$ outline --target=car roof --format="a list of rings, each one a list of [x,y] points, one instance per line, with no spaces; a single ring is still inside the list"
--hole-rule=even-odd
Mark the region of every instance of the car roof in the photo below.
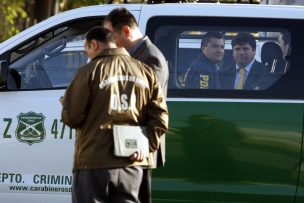
[[[102,16],[103,13],[108,12],[117,7],[123,7],[116,4],[109,5],[99,5],[83,7],[66,11],[55,15],[47,19],[28,28],[0,44],[0,54],[13,47],[25,41],[39,33],[43,32],[49,28],[60,24],[78,19],[90,17],[95,17]],[[131,11],[141,10],[141,4],[128,4],[126,5],[122,5]]]
[[[125,7],[132,12],[140,11],[140,19],[138,19],[140,28],[144,33],[147,20],[153,16],[193,16],[197,16],[220,17],[236,17],[259,18],[270,18],[293,19],[304,19],[304,7],[299,6],[265,5],[258,5],[252,4],[248,5],[240,4],[229,4],[207,3],[173,3],[171,4],[107,4],[83,7],[63,12],[49,18],[29,28],[9,39],[0,44],[0,54],[18,45],[39,33],[45,31],[46,29],[65,22],[88,17],[96,17],[101,16],[115,8],[120,7]]]

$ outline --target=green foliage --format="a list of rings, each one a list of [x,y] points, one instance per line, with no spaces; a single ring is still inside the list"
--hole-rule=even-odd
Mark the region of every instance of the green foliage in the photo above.
[[[85,6],[97,5],[100,4],[105,4],[109,1],[105,0],[59,0],[59,7],[60,11],[64,11]]]
[[[34,18],[33,12],[28,6],[36,3],[41,0],[0,0],[0,42],[1,42],[17,34],[28,26],[32,25],[34,21],[33,16]],[[92,5],[103,4],[107,3],[107,0],[52,0],[57,2],[59,11],[64,11],[80,7]]]
[[[3,41],[8,38],[13,36],[18,33],[22,30],[22,26],[20,24],[26,19],[27,15],[27,14],[24,9],[25,4],[25,0],[0,0],[0,41]]]
[[[73,3],[73,7],[75,8],[79,7],[92,5],[103,4],[107,3],[107,1],[103,0],[74,0]]]
[[[54,0],[50,1],[34,0],[0,0],[0,42],[1,42],[15,35],[21,31],[32,25],[38,21],[34,17],[36,13],[31,7],[39,2],[40,6],[42,4],[45,6],[42,8],[48,8],[52,7],[52,9],[60,12],[80,7],[94,5],[110,3],[121,3],[125,2],[134,3],[138,3],[142,2],[146,3],[159,2],[157,3],[166,2],[216,2],[219,0]],[[220,0],[220,2],[233,3],[237,2],[242,3],[246,2],[249,3],[259,3],[261,0]],[[46,14],[51,16],[55,11],[52,12],[52,14]]]

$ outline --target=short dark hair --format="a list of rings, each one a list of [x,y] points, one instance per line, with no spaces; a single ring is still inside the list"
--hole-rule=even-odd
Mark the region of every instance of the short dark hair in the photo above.
[[[112,25],[113,29],[117,30],[117,31],[121,30],[122,27],[126,25],[132,28],[137,27],[138,27],[138,25],[135,18],[131,12],[125,8],[117,8],[113,10],[105,17],[104,23],[105,22],[110,22]]]
[[[115,39],[113,33],[107,29],[103,27],[99,26],[97,26],[92,28],[87,32],[86,36],[86,40],[89,41],[93,40],[93,39],[101,42],[106,44],[110,42],[113,43],[115,43]]]
[[[224,35],[220,32],[216,32],[212,31],[213,32],[208,32],[204,35],[203,36],[201,42],[201,47],[207,46],[210,41],[211,38],[222,39],[224,39]]]
[[[281,32],[283,43],[284,41],[284,45],[290,44],[291,40],[291,36],[289,32]]]
[[[236,45],[242,45],[247,43],[251,46],[253,50],[256,50],[256,42],[253,35],[248,32],[242,32],[238,34],[233,38],[231,44],[233,48]]]

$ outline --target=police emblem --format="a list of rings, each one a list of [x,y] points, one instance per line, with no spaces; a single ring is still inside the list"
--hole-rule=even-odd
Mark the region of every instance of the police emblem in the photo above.
[[[18,120],[18,125],[15,132],[16,133],[16,137],[18,141],[28,143],[26,144],[32,145],[33,143],[37,143],[42,142],[45,138],[46,134],[45,132],[44,121],[45,117],[44,115],[40,113],[40,114],[33,112],[30,112],[26,113],[21,113],[17,116]]]

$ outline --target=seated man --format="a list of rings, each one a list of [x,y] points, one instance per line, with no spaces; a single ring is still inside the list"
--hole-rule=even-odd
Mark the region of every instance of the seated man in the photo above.
[[[224,37],[221,33],[217,32],[208,32],[202,37],[201,46],[201,53],[198,58],[198,59],[193,62],[188,69],[185,74],[183,83],[186,88],[210,89],[220,89],[221,87],[219,75],[221,70],[220,64],[224,56],[224,47],[225,43],[224,41]]]
[[[224,81],[223,86],[227,89],[237,89],[258,90],[267,88],[270,84],[269,83],[269,79],[270,75],[267,70],[266,66],[256,60],[255,61],[256,46],[256,42],[254,38],[250,33],[246,32],[242,32],[235,36],[232,40],[231,45],[232,43],[233,56],[235,63],[234,65],[225,71],[224,76]]]
[[[285,61],[285,65],[283,71],[283,75],[289,68],[289,63],[288,61],[290,52],[291,44],[291,36],[289,32],[281,32],[278,38],[278,43],[282,51],[283,57]]]
[[[289,32],[284,32],[280,33],[280,34],[278,38],[278,43],[282,51],[283,57],[285,60],[287,55],[288,56],[290,49],[291,37]]]

